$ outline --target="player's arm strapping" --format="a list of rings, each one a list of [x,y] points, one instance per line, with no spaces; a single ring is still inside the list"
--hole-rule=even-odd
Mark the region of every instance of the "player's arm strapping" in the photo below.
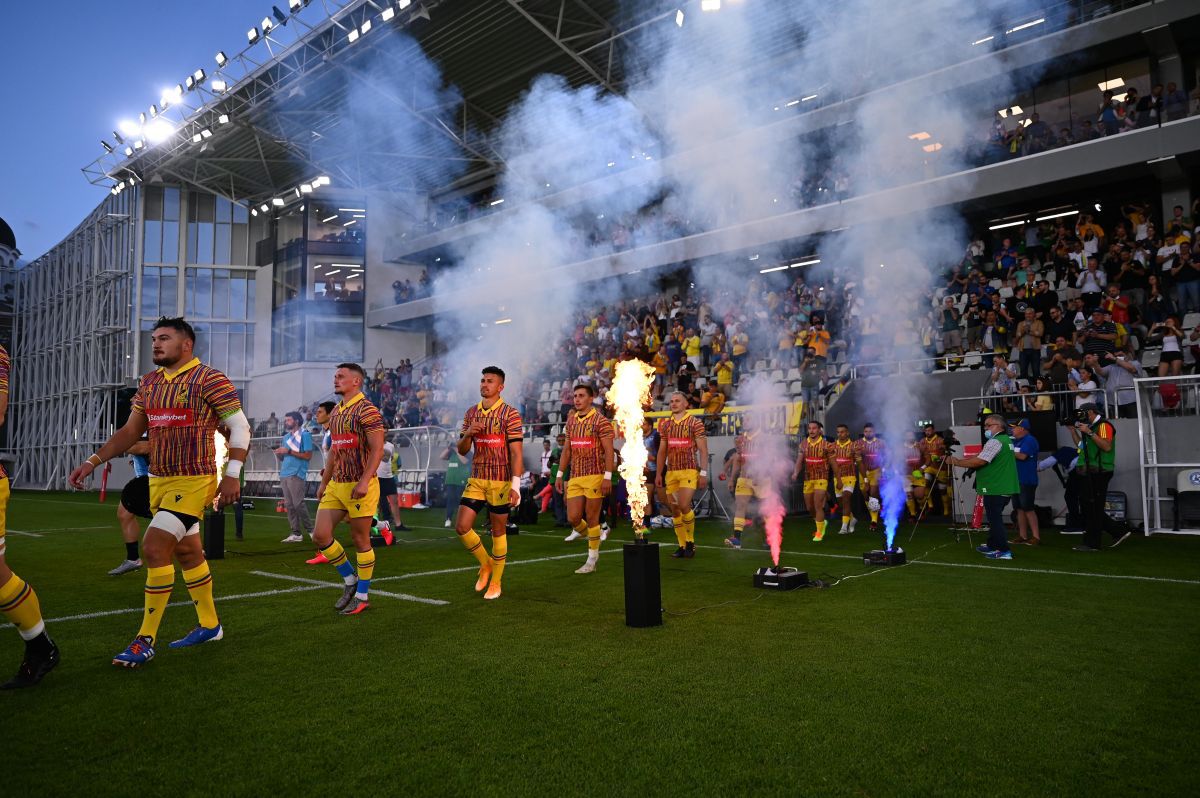
[[[520,485],[521,475],[524,471],[523,460],[523,434],[522,423],[519,415],[514,410],[509,417],[506,429],[511,480],[510,505],[516,508],[520,503]]]
[[[564,475],[569,469],[571,457],[571,442],[569,434],[565,443],[560,452],[560,456],[559,467],[555,482],[557,492],[562,493],[563,491],[561,487],[565,480]],[[567,425],[565,423],[563,428],[565,432],[570,421],[571,416],[575,411],[568,411]]]
[[[603,496],[611,495],[613,472],[615,467],[614,444],[614,430],[610,424],[605,423],[604,429],[600,432],[600,440],[603,453],[604,471],[601,487],[601,492]]]
[[[660,440],[658,453],[656,462],[657,466],[655,474],[655,487],[662,487],[664,484],[664,473],[667,467],[668,437],[664,434],[660,434]]]
[[[707,487],[707,482],[708,476],[707,467],[709,462],[708,451],[707,437],[701,422],[693,417],[694,421],[695,437],[696,447],[698,451],[698,478],[697,487],[703,489]]]

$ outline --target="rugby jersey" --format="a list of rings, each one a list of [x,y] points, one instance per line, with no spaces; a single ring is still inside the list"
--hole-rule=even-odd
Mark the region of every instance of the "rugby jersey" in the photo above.
[[[904,445],[905,453],[905,464],[908,471],[911,472],[920,469],[924,458],[920,443],[915,441],[911,443],[906,442]]]
[[[693,415],[685,415],[679,422],[670,416],[659,421],[658,428],[661,439],[667,441],[667,467],[669,471],[694,470],[698,469],[696,453],[696,446],[700,439],[706,438],[706,432],[701,421]]]
[[[369,434],[378,431],[385,431],[386,427],[379,410],[360,392],[351,399],[338,403],[330,415],[329,430],[332,450],[337,452],[335,467],[330,479],[334,482],[349,482],[356,483],[363,477],[370,450]]]
[[[883,438],[877,436],[871,440],[864,438],[856,442],[856,453],[867,470],[878,470],[884,466],[888,457],[887,445]]]
[[[946,454],[946,449],[944,441],[940,436],[936,434],[930,438],[923,437],[919,442],[918,446],[923,456],[925,464],[929,467],[937,468],[943,458]]]
[[[7,395],[9,392],[10,357],[6,349],[0,344],[0,392]],[[2,465],[0,465],[0,480],[7,477]]]
[[[162,367],[144,376],[132,402],[131,411],[146,416],[151,448],[149,459],[150,475],[158,477],[199,476],[216,475],[217,469],[214,435],[219,422],[242,410],[236,389],[223,373],[194,358],[172,374]]]
[[[612,423],[596,409],[592,408],[582,416],[573,410],[569,415],[565,430],[570,451],[570,470],[572,478],[590,476],[604,473],[605,469],[604,451],[602,442],[605,438],[611,442],[614,438],[614,429]]]
[[[468,429],[477,421],[483,422],[484,429],[473,437],[474,458],[472,468],[472,478],[493,481],[509,481],[512,476],[510,467],[508,443],[522,441],[522,421],[519,412],[500,399],[490,408],[485,409],[481,402],[469,408],[465,414],[460,433],[465,435]]]
[[[832,463],[835,477],[851,477],[856,475],[856,451],[855,442],[848,440],[844,442],[834,441],[831,448]]]
[[[819,436],[815,438],[807,437],[801,442],[799,451],[803,466],[803,476],[805,480],[827,479],[829,464],[828,460],[832,450],[832,445],[825,437]]]

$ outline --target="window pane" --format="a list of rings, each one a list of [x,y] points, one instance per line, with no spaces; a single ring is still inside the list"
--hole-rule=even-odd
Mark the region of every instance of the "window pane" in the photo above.
[[[185,316],[190,317],[194,315],[195,299],[195,270],[190,269],[185,271],[186,276],[185,283]]]
[[[218,223],[225,222],[227,223],[232,221],[232,203],[226,198],[219,195],[216,199],[216,220]]]
[[[234,318],[249,318],[246,312],[247,307],[246,300],[246,278],[242,275],[236,274],[229,280],[229,305],[228,316]]]
[[[148,317],[158,317],[159,268],[155,267],[143,267],[142,294],[142,315]]]
[[[247,301],[245,314],[245,318],[252,319],[255,317],[255,290],[256,282],[254,274],[250,274],[247,279],[246,284],[246,297]]]
[[[196,264],[213,264],[213,246],[214,232],[212,223],[201,222],[197,224],[197,235],[198,239]]]
[[[177,268],[161,268],[159,310],[159,315],[174,316],[177,312]]]
[[[210,194],[195,193],[196,220],[200,222],[210,223],[214,222],[215,210],[214,196]]]
[[[197,224],[193,222],[188,222],[188,235],[186,263],[193,264],[197,262],[198,236],[198,231]]]
[[[218,265],[229,265],[231,262],[231,225],[219,223],[216,226],[215,263]]]
[[[145,228],[144,243],[143,262],[150,263],[156,263],[161,261],[162,239],[162,223],[158,221],[147,221],[143,224]]]
[[[162,219],[172,221],[178,221],[180,217],[180,189],[173,187],[167,187],[163,189],[163,202]]]
[[[230,279],[228,270],[214,270],[213,293],[213,318],[224,318],[230,315],[229,293],[230,289],[229,285]]]
[[[241,204],[233,204],[233,222],[236,223],[244,224],[248,222],[249,217],[247,207]]]
[[[178,255],[179,221],[162,222],[162,235],[163,241],[161,262],[172,263],[178,263],[179,259]]]
[[[229,336],[229,362],[227,374],[242,376],[246,374],[245,337],[243,333],[239,332],[231,332]]]
[[[230,259],[231,265],[251,265],[250,254],[248,250],[248,232],[249,226],[244,224],[234,224],[232,227],[232,237]]]
[[[161,220],[163,209],[163,193],[161,187],[153,186],[145,187],[145,208],[144,212],[146,220]]]
[[[194,306],[192,312],[197,316],[207,318],[211,317],[212,305],[212,269],[195,269],[195,293]]]

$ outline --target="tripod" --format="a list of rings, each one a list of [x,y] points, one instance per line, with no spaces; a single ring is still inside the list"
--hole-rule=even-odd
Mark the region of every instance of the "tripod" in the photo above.
[[[707,485],[699,495],[693,497],[693,509],[697,517],[712,518],[718,517],[726,521],[732,520],[715,489],[716,480],[711,468],[712,454],[709,452],[707,470],[710,476],[706,478]]]
[[[949,465],[949,457],[945,457],[941,461],[931,480],[927,483],[926,492],[923,501],[918,511],[917,516],[910,533],[909,544],[913,540],[915,533],[923,518],[925,510],[928,506],[933,494],[932,488],[938,482],[938,478],[942,473],[944,469],[948,469]],[[956,491],[955,498],[956,510],[959,497]],[[952,482],[953,478],[953,472],[949,471],[949,480]],[[972,530],[967,526],[968,538],[970,542],[970,533]],[[956,542],[959,538],[958,529],[955,529]]]

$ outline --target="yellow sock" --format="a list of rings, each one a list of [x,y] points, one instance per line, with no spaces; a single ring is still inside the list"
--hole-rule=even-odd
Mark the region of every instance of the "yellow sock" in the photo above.
[[[740,536],[741,532],[744,530],[747,523],[747,519],[743,517],[734,517],[733,522],[733,531],[735,536]]]
[[[183,577],[189,593],[195,605],[200,625],[208,629],[212,629],[219,625],[213,595],[212,577],[207,561],[203,561],[200,565],[188,570],[183,570]]]
[[[877,510],[870,510],[870,516],[873,523],[878,523],[880,516],[880,512]]]
[[[684,548],[686,544],[686,533],[684,527],[684,522],[682,516],[677,515],[673,517],[673,527],[677,540],[679,548]]]
[[[573,527],[572,526],[573,530],[581,535],[587,535],[589,530],[588,524],[585,519],[581,519]]]
[[[816,533],[813,537],[817,540],[821,540],[824,536],[826,524],[827,523],[825,520],[815,521]]]
[[[601,529],[598,525],[597,527],[589,527],[587,530],[588,546],[589,550],[599,550],[601,545]]]
[[[947,487],[942,494],[942,501],[944,514],[948,516],[951,515],[952,509],[952,491]]]
[[[336,539],[331,539],[330,544],[320,551],[335,569],[339,568],[343,563],[347,562],[348,557],[344,549]]]
[[[32,640],[44,631],[44,623],[41,614],[39,602],[33,587],[13,573],[10,578],[0,589],[0,611],[16,626],[23,640]]]
[[[843,514],[842,519],[843,525],[848,525],[852,516],[848,514]]]
[[[917,512],[917,506],[915,500],[911,495],[906,498],[906,506],[911,516],[915,516]]]
[[[507,534],[497,536],[493,533],[493,540],[491,556],[492,567],[491,584],[494,587],[500,585],[505,565],[507,550]]]
[[[460,539],[467,550],[476,557],[481,566],[486,566],[489,562],[489,557],[485,546],[477,533],[472,529],[464,533],[460,533]]]
[[[144,594],[144,617],[137,635],[149,637],[152,641],[156,639],[158,628],[172,591],[175,578],[174,565],[165,566],[148,568],[146,572],[146,584]]]
[[[690,510],[683,515],[683,522],[685,530],[686,542],[694,543],[695,539],[695,516],[694,511]]]
[[[356,597],[361,601],[367,600],[370,583],[372,577],[376,559],[373,549],[369,549],[365,552],[357,552],[357,584]]]

